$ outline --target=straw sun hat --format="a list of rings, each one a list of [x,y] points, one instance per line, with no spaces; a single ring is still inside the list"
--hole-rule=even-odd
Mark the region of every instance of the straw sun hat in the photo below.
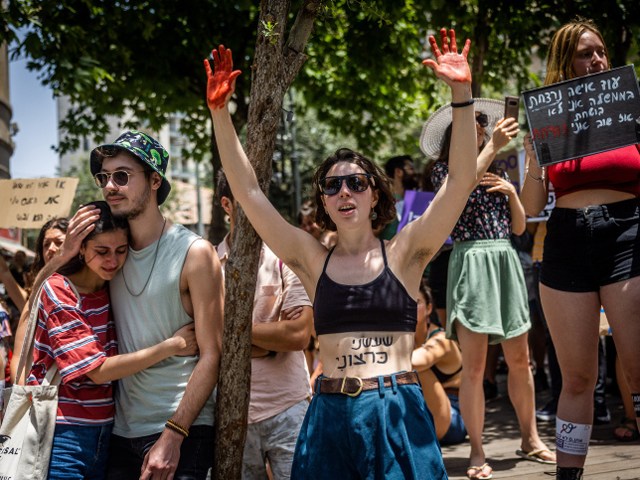
[[[439,157],[443,144],[445,131],[452,122],[452,108],[450,103],[438,109],[434,114],[433,113],[425,123],[420,138],[420,145],[421,149],[426,156],[434,160]],[[505,105],[504,101],[491,99],[475,98],[473,106],[476,112],[482,113],[488,115],[488,124],[485,128],[485,143],[490,140],[496,124],[503,117]]]

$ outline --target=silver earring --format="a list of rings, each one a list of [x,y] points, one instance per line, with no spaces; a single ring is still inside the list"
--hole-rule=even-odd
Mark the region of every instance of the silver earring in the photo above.
[[[84,254],[79,254],[79,258],[81,262],[84,262]]]

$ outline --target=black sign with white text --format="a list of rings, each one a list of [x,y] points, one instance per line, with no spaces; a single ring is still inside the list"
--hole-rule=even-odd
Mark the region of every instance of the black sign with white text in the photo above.
[[[522,92],[526,112],[539,165],[544,166],[635,144],[640,143],[640,91],[633,64],[622,67]]]

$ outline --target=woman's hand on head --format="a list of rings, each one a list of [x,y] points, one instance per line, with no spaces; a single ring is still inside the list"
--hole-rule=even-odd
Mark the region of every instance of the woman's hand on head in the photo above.
[[[457,47],[454,30],[449,31],[450,40],[447,39],[447,31],[443,28],[440,32],[442,47],[442,52],[438,47],[437,43],[434,37],[430,35],[429,40],[435,59],[427,59],[423,61],[423,65],[430,67],[434,72],[438,78],[442,79],[448,85],[453,88],[457,84],[470,84],[472,80],[467,58],[470,47],[470,40],[467,40],[461,54],[457,54]]]
[[[218,50],[213,49],[212,53],[214,64],[214,70],[212,71],[209,61],[205,58],[204,63],[208,79],[207,84],[207,103],[211,111],[218,110],[226,107],[235,89],[235,80],[242,72],[238,70],[233,71],[233,66],[232,53],[230,49],[225,49],[224,45],[220,45]]]
[[[487,187],[487,192],[492,193],[494,192],[509,195],[517,194],[516,190],[512,183],[508,180],[498,175],[491,173],[486,172],[483,176],[482,180],[480,181],[480,185]]]
[[[496,148],[496,152],[505,147],[519,132],[519,125],[515,119],[511,117],[506,119],[502,118],[497,124],[493,131],[492,140]]]
[[[81,206],[74,216],[69,222],[67,232],[64,241],[59,250],[58,254],[65,263],[70,260],[79,253],[82,243],[86,237],[95,227],[95,221],[100,218],[99,214],[100,210],[92,204],[87,206]]]
[[[171,340],[175,341],[176,355],[181,356],[191,356],[199,354],[199,349],[195,332],[195,323],[190,323],[176,331]]]

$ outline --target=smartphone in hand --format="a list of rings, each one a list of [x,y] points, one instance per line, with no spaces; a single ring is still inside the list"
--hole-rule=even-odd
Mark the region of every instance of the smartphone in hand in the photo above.
[[[511,117],[518,120],[519,106],[520,98],[513,96],[505,96],[505,107],[504,118],[506,119]]]

